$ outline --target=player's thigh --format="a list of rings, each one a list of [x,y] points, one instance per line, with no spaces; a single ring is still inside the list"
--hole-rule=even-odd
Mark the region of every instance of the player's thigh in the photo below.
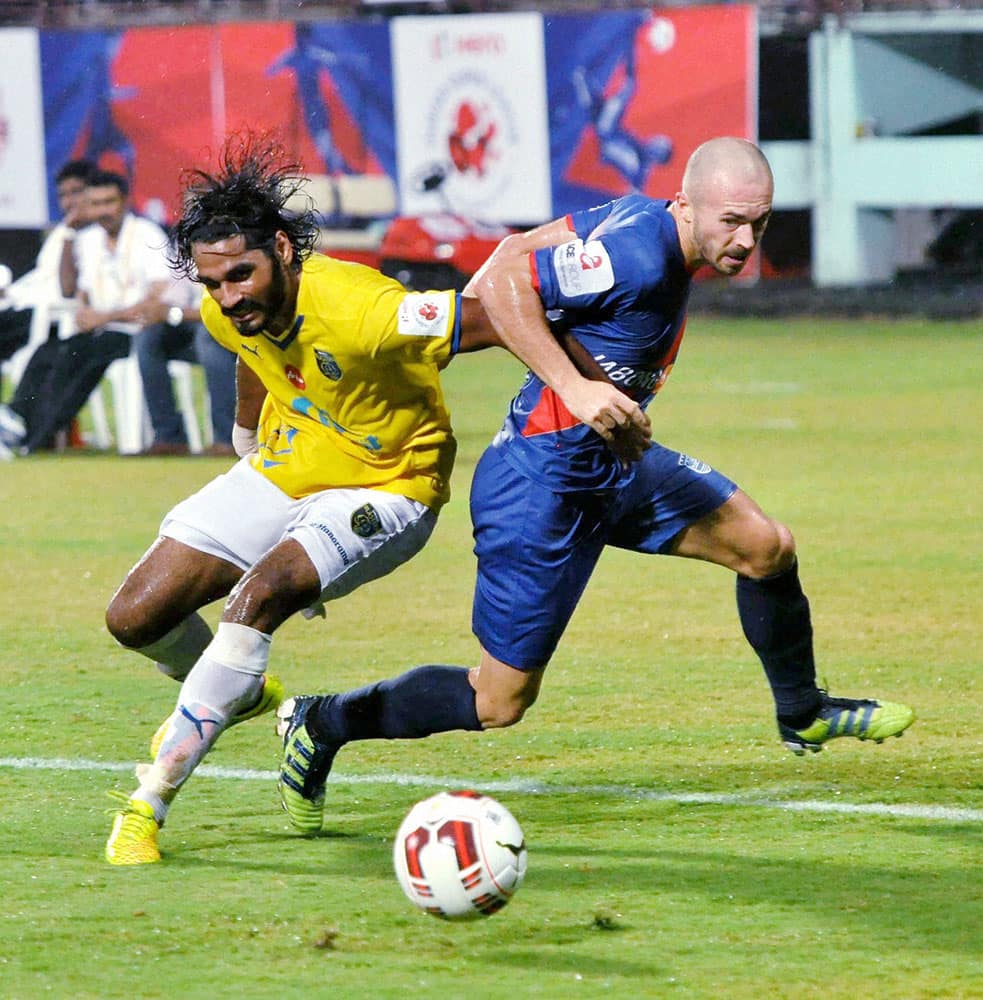
[[[544,668],[552,656],[589,579],[603,546],[603,501],[591,494],[556,493],[518,473],[491,447],[480,460],[472,483],[471,510],[478,566],[471,625],[482,646],[491,656],[519,670]]]
[[[127,647],[140,648],[156,641],[200,608],[228,594],[240,578],[243,571],[231,563],[193,548],[171,538],[159,537],[129,572],[113,596],[106,613],[107,626],[115,638]]]
[[[609,528],[609,543],[617,547],[649,554],[682,554],[675,551],[677,541],[688,529],[724,506],[738,490],[735,483],[702,461],[654,443],[636,466],[634,479],[621,493],[611,513]]]
[[[284,536],[301,544],[318,575],[321,587],[321,601],[335,600],[348,594],[364,584],[389,574],[417,554],[429,540],[436,523],[436,514],[424,505],[401,495],[366,489],[333,489],[324,491],[306,499],[286,529]]]
[[[742,575],[756,578],[773,575],[789,567],[794,559],[795,547],[791,532],[782,524],[769,517],[756,502],[741,490],[737,490],[725,503],[688,527],[675,539],[670,550],[672,554],[712,562],[730,569]]]

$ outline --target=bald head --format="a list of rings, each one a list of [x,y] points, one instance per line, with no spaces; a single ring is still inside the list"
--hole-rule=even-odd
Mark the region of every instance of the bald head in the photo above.
[[[734,137],[717,137],[704,142],[690,156],[683,175],[682,189],[691,200],[699,201],[705,197],[728,192],[732,189],[754,188],[771,191],[774,185],[769,164],[760,149],[749,141]]]
[[[682,249],[688,267],[695,269],[708,264],[722,274],[731,275],[738,273],[761,238],[771,212],[773,192],[773,178],[768,162],[758,147],[746,140],[733,137],[718,137],[703,143],[690,156],[683,175],[682,187],[670,209],[676,220]]]

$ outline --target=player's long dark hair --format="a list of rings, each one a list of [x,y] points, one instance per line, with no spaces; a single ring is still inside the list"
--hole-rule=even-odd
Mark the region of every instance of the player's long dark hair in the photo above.
[[[214,174],[195,168],[185,170],[182,175],[184,206],[182,216],[173,228],[168,253],[169,264],[177,274],[194,278],[193,244],[197,242],[215,242],[237,235],[245,236],[247,250],[260,248],[272,256],[275,236],[278,231],[285,232],[294,250],[293,269],[299,269],[303,260],[313,252],[319,238],[319,226],[312,202],[307,198],[307,210],[298,212],[287,208],[287,203],[301,192],[307,181],[298,165],[288,162],[280,145],[270,136],[247,132],[230,135],[221,151],[218,171]]]

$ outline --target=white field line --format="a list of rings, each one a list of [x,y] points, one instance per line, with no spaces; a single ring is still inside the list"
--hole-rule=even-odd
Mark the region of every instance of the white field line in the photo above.
[[[772,809],[787,811],[871,815],[941,821],[972,823],[983,823],[983,810],[964,807],[892,803],[853,803],[831,800],[782,800],[750,793],[669,792],[621,785],[589,785],[577,786],[553,784],[524,779],[480,781],[480,790],[490,793],[508,793],[532,795],[582,795],[613,799]],[[434,789],[473,787],[472,782],[422,775],[384,773],[361,775],[332,775],[330,783],[353,785],[383,784]],[[24,758],[0,758],[0,769],[132,772],[134,764],[91,760]],[[276,771],[232,768],[205,764],[196,769],[196,775],[218,779],[276,781]]]

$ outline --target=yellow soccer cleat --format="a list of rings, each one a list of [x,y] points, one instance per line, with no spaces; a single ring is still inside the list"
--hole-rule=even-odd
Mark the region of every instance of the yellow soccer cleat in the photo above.
[[[780,735],[787,748],[799,756],[808,752],[820,752],[824,743],[836,738],[849,737],[880,743],[888,737],[900,737],[915,719],[914,710],[907,705],[868,699],[850,699],[830,697],[826,692],[822,692],[822,701],[816,717],[806,728],[795,730],[779,722]]]
[[[229,724],[230,727],[258,716],[276,710],[283,701],[285,693],[283,684],[276,675],[265,674],[264,679],[264,685],[260,698],[252,708],[233,717]],[[171,722],[173,712],[157,729],[150,742],[150,758],[155,760]]]
[[[105,856],[108,863],[119,866],[127,866],[159,862],[161,857],[157,842],[157,834],[161,826],[154,817],[150,804],[131,798],[126,800],[125,806],[116,814],[111,833],[105,847]]]

